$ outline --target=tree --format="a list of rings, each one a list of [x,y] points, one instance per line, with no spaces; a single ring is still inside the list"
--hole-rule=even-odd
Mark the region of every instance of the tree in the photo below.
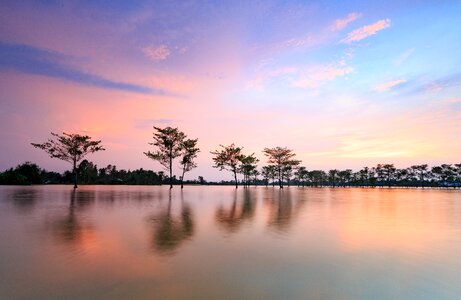
[[[268,166],[263,166],[261,171],[261,175],[262,175],[266,184],[267,187],[269,183],[269,180],[272,180],[272,184],[274,187],[274,182],[276,175],[276,170],[275,166],[270,165]]]
[[[241,150],[242,152],[243,147],[238,147],[233,143],[228,146],[219,145],[224,149],[209,152],[214,155],[213,160],[215,164],[213,167],[217,168],[221,171],[226,169],[230,171],[234,174],[235,184],[236,188],[238,188],[237,173],[239,169],[239,166],[242,155]]]
[[[106,150],[100,145],[102,141],[92,141],[90,137],[77,134],[70,134],[64,133],[61,135],[54,133],[50,134],[57,139],[50,139],[46,142],[41,144],[35,143],[31,143],[32,146],[43,150],[49,154],[53,158],[57,158],[68,162],[72,164],[72,171],[74,179],[74,189],[77,188],[77,163],[84,158],[87,154]]]
[[[386,177],[386,180],[389,188],[391,185],[391,181],[394,177],[396,170],[396,169],[393,164],[384,164],[382,167],[384,171],[384,173]]]
[[[456,178],[458,188],[459,187],[461,187],[461,164],[455,164],[454,169],[456,173]]]
[[[353,171],[351,169],[347,169],[338,172],[338,175],[340,182],[344,188],[348,183],[349,185],[352,178]]]
[[[82,182],[87,184],[90,183],[94,183],[97,179],[98,175],[98,171],[97,166],[85,159],[79,164],[78,169],[79,177]]]
[[[259,161],[254,155],[254,153],[250,155],[240,155],[239,160],[241,164],[238,171],[244,175],[244,182],[246,186],[249,186],[250,177],[254,175],[254,171],[258,171],[255,169],[257,168],[257,164]]]
[[[181,190],[183,187],[184,177],[185,173],[192,170],[192,169],[197,167],[197,166],[194,160],[197,156],[198,152],[200,152],[200,149],[196,147],[198,139],[187,139],[182,142],[181,148],[182,146],[182,155],[180,163],[182,167],[181,186]]]
[[[428,165],[426,164],[422,164],[424,165],[415,165],[410,167],[411,171],[417,176],[419,181],[420,181],[420,186],[423,187],[424,187],[424,182],[426,178],[428,171]]]
[[[252,174],[251,174],[253,178],[254,183],[255,187],[257,185],[258,177],[260,174],[260,172],[255,168],[254,170],[253,168]]]
[[[437,177],[439,181],[439,185],[446,186],[450,186],[452,183],[455,187],[454,182],[456,179],[456,168],[454,167],[450,164],[442,164],[441,166],[437,166],[432,168],[432,170],[433,174]]]
[[[169,173],[169,177],[170,189],[174,186],[172,184],[173,176],[172,172],[173,164],[173,160],[181,155],[182,152],[183,142],[186,137],[186,135],[177,128],[168,127],[164,128],[155,127],[153,127],[156,131],[153,135],[154,142],[149,144],[157,148],[155,151],[144,152],[145,155],[150,158],[159,162]]]
[[[305,186],[305,182],[308,176],[309,172],[304,166],[299,166],[295,172],[295,176],[297,177],[298,183],[298,187],[300,184],[304,187]]]
[[[324,185],[323,182],[328,180],[328,176],[325,171],[321,170],[314,170],[308,172],[308,177],[311,182],[313,186],[322,186]]]
[[[16,167],[14,171],[26,177],[29,184],[39,184],[43,183],[42,174],[43,171],[40,168],[37,164],[29,162],[24,162],[26,163],[21,164]]]
[[[359,171],[359,179],[362,187],[363,186],[369,186],[370,184],[370,180],[371,172],[369,168],[367,167],[365,167],[360,170]]]
[[[334,188],[336,185],[336,180],[338,176],[339,172],[339,170],[335,169],[331,169],[333,170],[329,170],[328,174],[328,178],[330,182],[330,183]]]
[[[283,173],[284,169],[290,166],[294,166],[300,163],[300,160],[295,160],[292,158],[296,155],[292,150],[285,147],[276,147],[274,148],[266,148],[262,151],[268,158],[269,165],[275,166],[277,172],[279,184],[280,188],[283,188]]]

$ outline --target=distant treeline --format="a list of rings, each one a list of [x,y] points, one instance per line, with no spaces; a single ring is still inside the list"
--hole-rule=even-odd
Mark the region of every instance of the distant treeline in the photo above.
[[[111,165],[101,168],[89,161],[84,160],[78,165],[77,172],[80,184],[115,184],[138,185],[160,185],[165,180],[163,172],[156,172],[149,170],[140,169],[134,170],[118,170],[115,165]],[[29,162],[24,163],[0,173],[0,184],[7,185],[51,184],[70,184],[74,182],[74,176],[72,172],[66,170],[63,174],[56,172],[51,172],[41,168],[37,164]],[[198,180],[186,182],[188,183],[199,183],[200,177]],[[173,182],[177,183],[179,182],[174,176]],[[201,179],[203,184],[203,177]]]
[[[342,170],[333,169],[328,171],[318,170],[308,170],[304,167],[293,168],[293,172],[286,172],[282,184],[289,186],[322,187],[430,187],[461,188],[461,164],[444,164],[430,168],[428,165],[415,165],[404,169],[395,168],[393,164],[379,164],[375,167],[366,167],[356,172],[350,169]],[[114,164],[101,168],[87,160],[83,160],[78,166],[77,171],[80,184],[115,184],[138,185],[160,185],[164,183],[170,183],[170,178],[165,176],[163,171],[157,172],[142,169],[132,170],[119,170]],[[7,185],[52,184],[72,184],[74,179],[72,172],[68,171],[62,173],[46,171],[34,163],[26,162],[0,173],[0,184]],[[263,176],[245,177],[240,183],[247,185],[275,186],[280,184],[275,173],[262,171]],[[212,182],[206,181],[200,176],[195,180],[189,180],[183,183],[188,184],[227,185],[235,185],[235,181],[226,181]],[[174,176],[171,181],[178,186],[181,181]],[[262,167],[263,171],[267,166]]]
[[[430,168],[427,164],[409,166],[411,167],[401,169],[397,168],[392,164],[379,164],[374,168],[365,167],[355,173],[352,169],[340,170],[334,169],[327,172],[320,170],[315,170],[309,171],[302,167],[297,168],[294,174],[296,176],[295,181],[297,185],[345,187],[353,186],[366,187],[446,187],[461,188],[461,164],[444,164]]]

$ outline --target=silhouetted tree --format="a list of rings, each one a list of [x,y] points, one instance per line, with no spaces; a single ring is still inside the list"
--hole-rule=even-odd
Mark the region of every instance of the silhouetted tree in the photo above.
[[[198,139],[188,139],[183,141],[181,146],[182,150],[182,155],[180,163],[182,167],[181,186],[182,189],[183,187],[184,177],[185,173],[192,170],[192,169],[197,167],[197,166],[194,160],[197,156],[198,152],[200,152],[200,148],[196,147]]]
[[[308,172],[309,173],[306,168],[307,167],[301,166],[297,168],[295,172],[295,175],[298,181],[298,186],[301,185],[304,187],[308,176]]]
[[[424,181],[426,178],[428,170],[428,165],[426,164],[422,164],[424,165],[415,165],[410,167],[410,168],[414,173],[417,177],[420,183],[421,187],[424,187]]]
[[[299,162],[294,163],[296,164],[288,164],[284,166],[283,165],[282,172],[282,183],[285,179],[287,183],[287,186],[290,186],[290,182],[291,178],[293,175],[293,169],[295,165]],[[293,162],[295,162],[294,160]]]
[[[92,141],[90,137],[77,134],[70,134],[64,133],[61,135],[55,133],[51,133],[57,140],[50,139],[46,142],[41,144],[35,143],[31,143],[31,145],[45,151],[53,158],[57,158],[71,163],[73,167],[72,172],[74,176],[74,189],[77,188],[77,163],[84,158],[87,154],[105,150],[100,144],[102,141]]]
[[[275,184],[276,170],[275,166],[271,165],[267,166],[263,166],[261,172],[261,174],[265,180],[266,186],[269,184],[269,180],[272,180],[272,185],[274,186]]]
[[[301,162],[298,160],[294,160],[293,158],[296,154],[291,150],[285,147],[276,147],[274,148],[266,148],[262,151],[268,158],[268,164],[275,166],[277,172],[279,184],[280,188],[283,188],[283,172],[285,167],[292,166],[299,164]]]
[[[236,189],[237,187],[238,189],[237,173],[239,170],[239,166],[242,154],[241,152],[243,148],[241,147],[236,147],[234,143],[230,144],[232,145],[227,146],[219,145],[223,148],[220,150],[211,151],[210,153],[214,155],[213,160],[215,164],[213,167],[218,168],[221,170],[225,170],[226,169],[232,172],[234,176]]]
[[[254,175],[254,171],[258,171],[256,170],[257,166],[257,163],[260,161],[254,156],[254,152],[253,154],[247,156],[245,155],[240,155],[239,159],[241,164],[238,171],[243,174],[244,178],[244,185],[249,186],[250,177]]]
[[[15,168],[15,172],[16,172],[26,177],[27,180],[29,184],[39,184],[43,183],[42,175],[42,171],[38,165],[30,162],[26,162],[24,163],[19,165]]]
[[[154,142],[149,144],[157,148],[155,151],[144,152],[145,155],[150,158],[159,162],[169,173],[169,178],[170,188],[172,188],[173,174],[172,175],[173,160],[181,155],[182,146],[186,135],[177,128],[168,127],[164,128],[160,128],[153,126],[156,131],[153,135]]]
[[[97,166],[85,159],[79,164],[78,169],[79,177],[81,181],[82,182],[87,184],[88,183],[95,183],[98,177],[98,171]]]
[[[456,175],[456,181],[459,187],[461,187],[461,164],[456,164],[455,163],[454,168]]]
[[[256,187],[257,183],[258,177],[260,174],[260,172],[255,168],[252,172],[252,174],[251,174],[253,178],[254,184]]]

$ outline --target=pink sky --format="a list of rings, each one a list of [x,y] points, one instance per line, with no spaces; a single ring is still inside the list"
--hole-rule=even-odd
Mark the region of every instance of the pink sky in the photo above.
[[[103,141],[107,151],[87,157],[100,167],[113,164],[126,169],[144,168],[159,171],[160,166],[143,155],[149,148],[154,125],[178,127],[192,138],[199,138],[198,168],[187,176],[192,179],[202,174],[206,179],[231,179],[230,175],[213,169],[210,151],[222,144],[235,143],[244,147],[247,153],[255,152],[264,164],[263,147],[284,146],[293,149],[308,169],[350,168],[355,169],[380,163],[393,163],[401,167],[422,163],[459,163],[461,114],[459,54],[449,50],[460,43],[452,22],[459,22],[446,6],[444,19],[433,18],[433,24],[416,27],[432,10],[430,5],[413,7],[420,14],[407,12],[408,7],[395,5],[388,9],[376,10],[371,6],[339,7],[332,11],[321,5],[270,4],[257,6],[243,3],[225,6],[158,7],[148,4],[137,7],[103,9],[82,4],[49,5],[33,3],[1,4],[0,42],[3,59],[0,63],[1,143],[0,170],[30,160],[49,170],[64,170],[69,167],[65,162],[55,161],[30,146],[30,142],[46,141],[51,131],[87,134]],[[430,35],[435,44],[426,43]],[[443,32],[443,46],[438,46]]]

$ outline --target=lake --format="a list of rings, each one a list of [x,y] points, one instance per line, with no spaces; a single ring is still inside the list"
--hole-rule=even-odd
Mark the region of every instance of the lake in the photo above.
[[[171,192],[167,186],[82,186],[74,193],[71,186],[0,186],[0,299],[390,299],[461,299],[461,191],[447,190],[348,188],[290,188],[254,187],[236,189],[230,186],[186,186],[182,192],[177,186]]]

